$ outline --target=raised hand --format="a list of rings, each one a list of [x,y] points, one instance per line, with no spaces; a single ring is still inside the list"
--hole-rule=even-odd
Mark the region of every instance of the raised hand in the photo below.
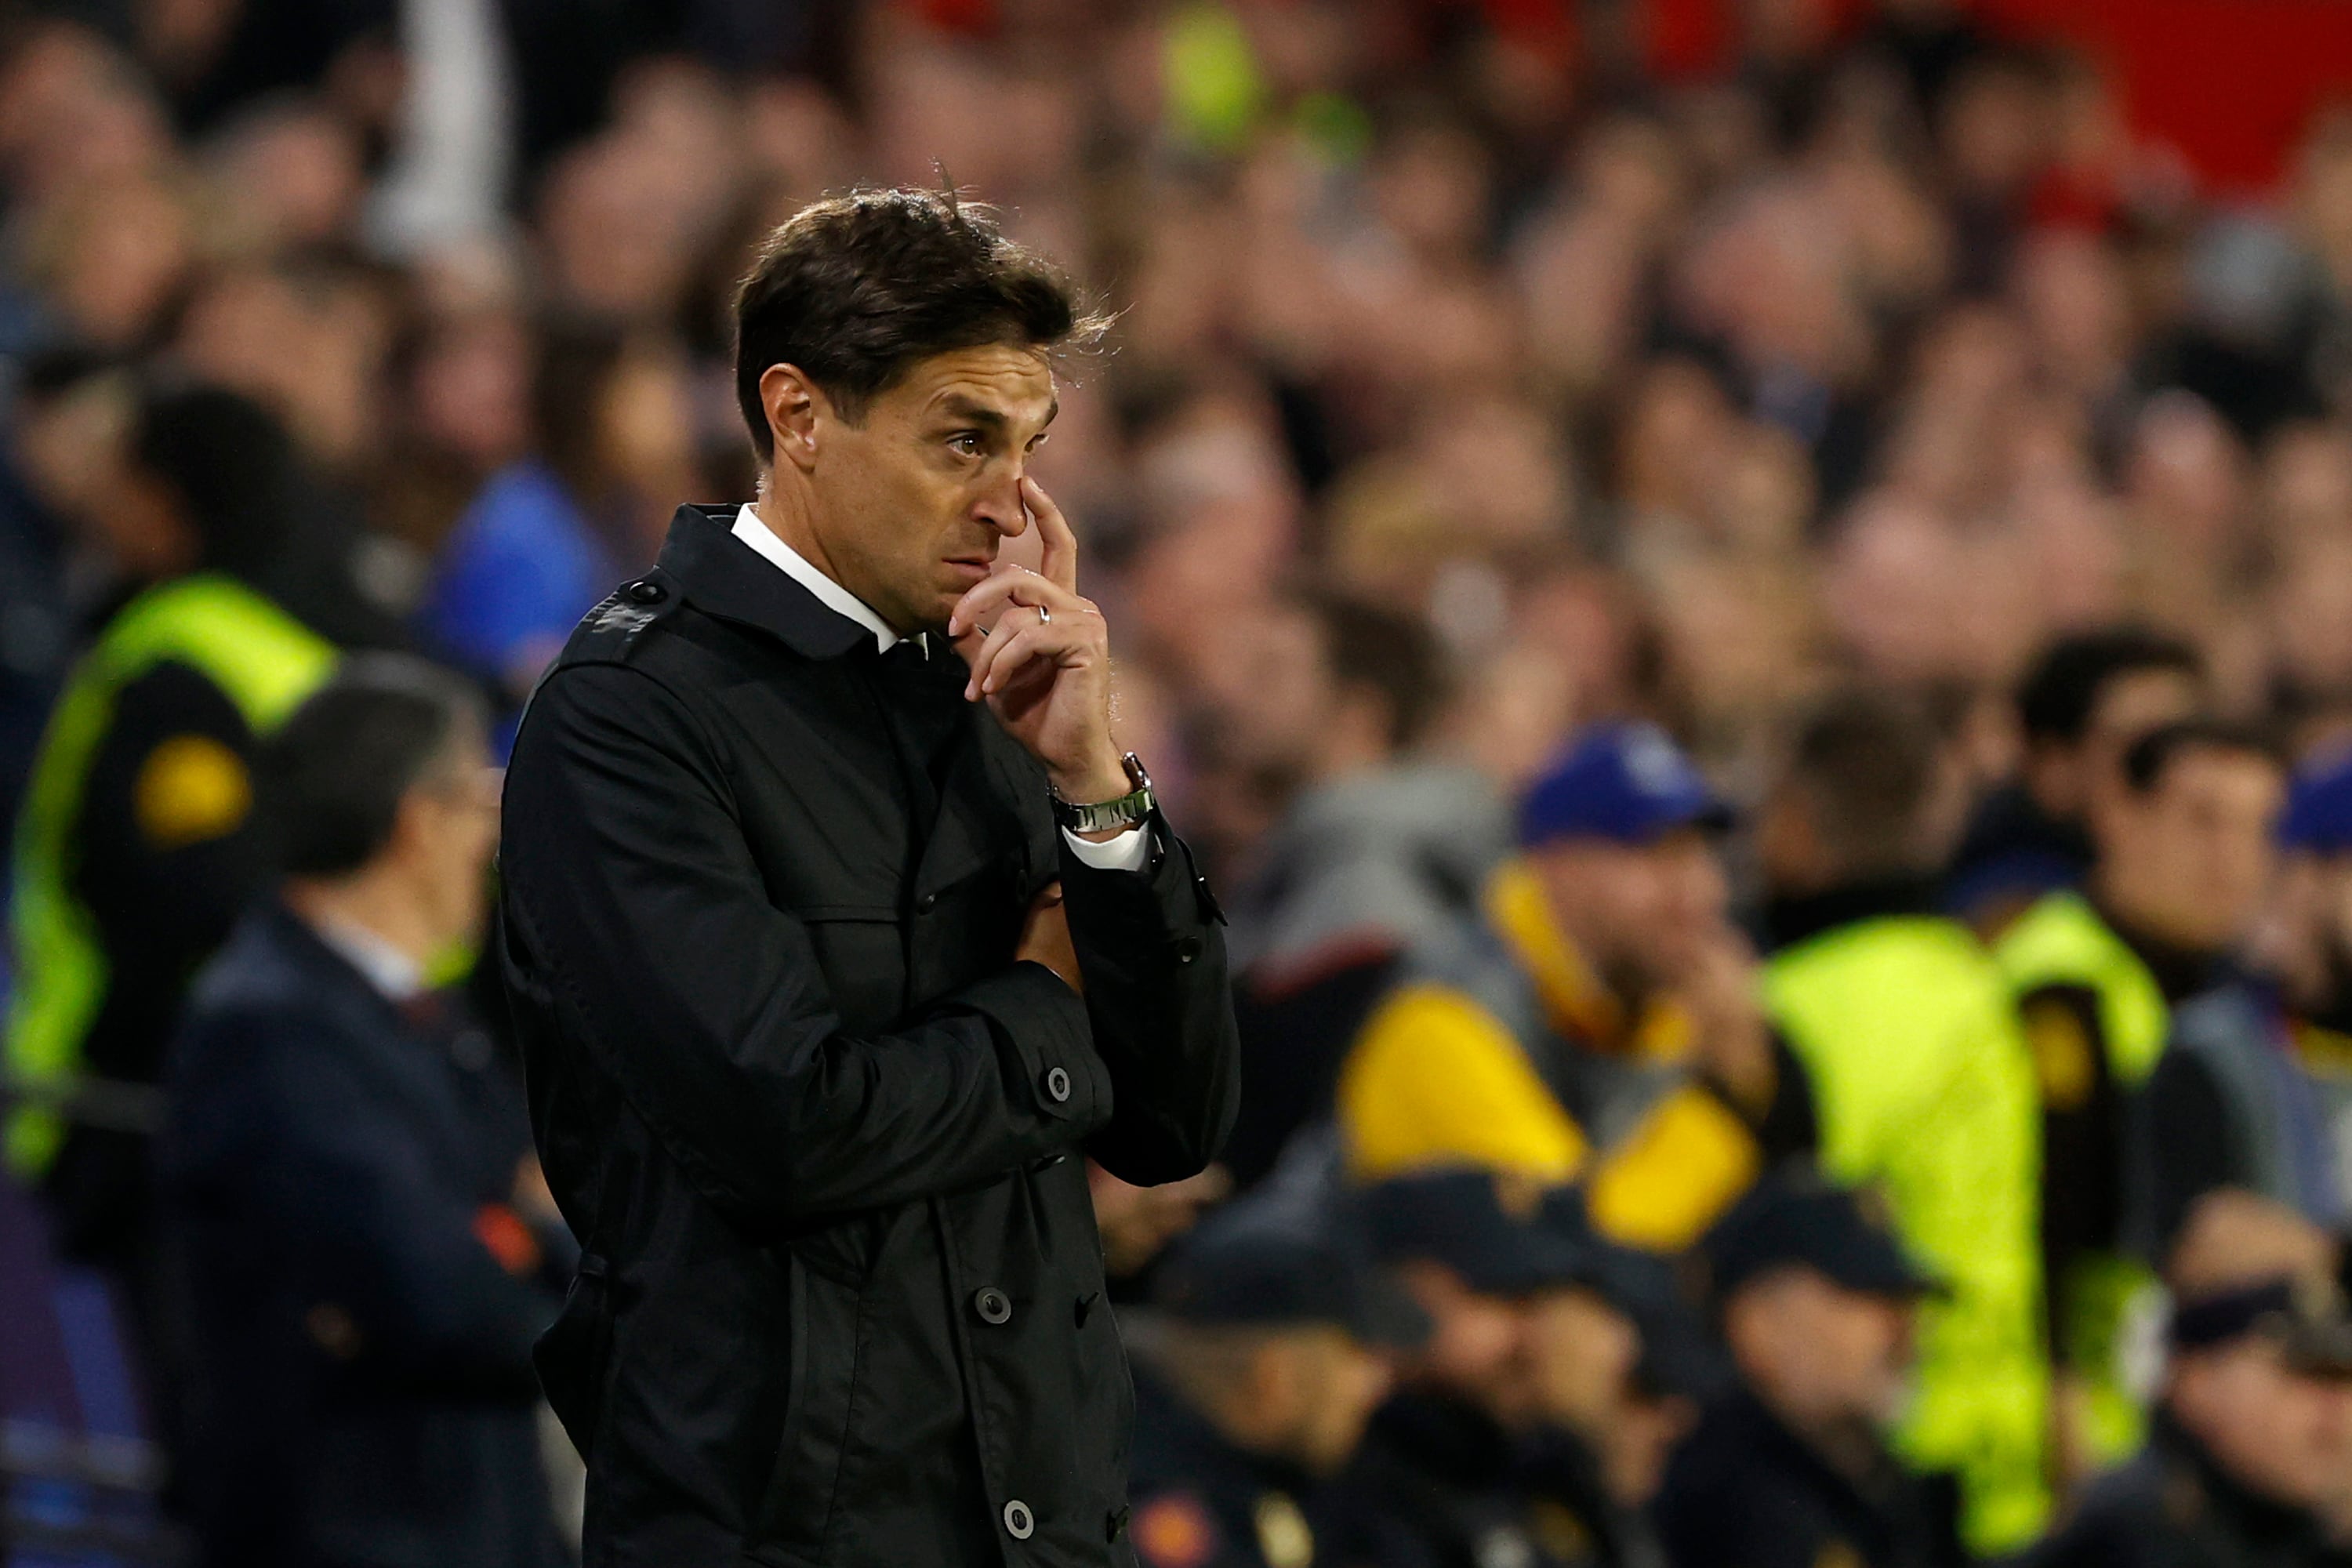
[[[1022,497],[1044,544],[1040,571],[1014,567],[989,577],[966,593],[951,615],[948,633],[971,668],[965,698],[987,702],[1003,728],[1045,764],[1055,789],[1066,800],[1087,804],[1118,798],[1130,789],[1110,731],[1108,629],[1098,606],[1076,593],[1076,539],[1063,513],[1033,479],[1022,478]]]

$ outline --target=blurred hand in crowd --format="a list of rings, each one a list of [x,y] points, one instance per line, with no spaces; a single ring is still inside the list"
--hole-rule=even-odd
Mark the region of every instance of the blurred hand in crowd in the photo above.
[[[1671,989],[1691,1020],[1691,1066],[1720,1085],[1742,1109],[1759,1117],[1772,1101],[1776,1087],[1776,1065],[1762,1006],[1759,967],[1748,938],[1725,921],[1702,936],[1686,967],[1675,977]]]

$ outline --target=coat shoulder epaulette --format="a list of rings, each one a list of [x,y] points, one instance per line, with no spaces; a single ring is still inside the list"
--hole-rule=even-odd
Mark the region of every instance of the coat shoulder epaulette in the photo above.
[[[581,619],[556,661],[556,668],[590,663],[628,663],[642,646],[646,630],[674,612],[682,600],[658,570],[620,586],[593,607]]]

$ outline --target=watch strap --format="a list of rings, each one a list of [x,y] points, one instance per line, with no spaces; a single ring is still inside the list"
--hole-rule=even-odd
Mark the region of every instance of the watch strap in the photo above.
[[[1156,808],[1156,796],[1148,773],[1136,754],[1129,752],[1120,759],[1133,788],[1126,795],[1108,801],[1087,804],[1071,803],[1052,791],[1052,805],[1056,823],[1069,832],[1083,834],[1130,827],[1145,822]]]

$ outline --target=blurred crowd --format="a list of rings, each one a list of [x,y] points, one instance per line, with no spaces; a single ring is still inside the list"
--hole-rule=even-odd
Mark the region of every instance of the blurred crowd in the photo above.
[[[2224,203],[2132,133],[2095,58],[1991,28],[1958,0],[1739,0],[1728,69],[1669,80],[1644,69],[1639,0],[49,0],[0,11],[0,806],[13,817],[6,1149],[47,1254],[109,1282],[147,1436],[181,1462],[137,1479],[222,1562],[556,1562],[565,1457],[533,1421],[529,1349],[577,1257],[537,1177],[495,1002],[470,996],[489,845],[484,773],[569,629],[654,555],[676,504],[748,499],[754,475],[731,391],[730,291],[759,237],[819,194],[869,183],[958,187],[1124,312],[1108,347],[1062,363],[1062,410],[1035,472],[1073,520],[1119,658],[1118,716],[1231,915],[1246,1105],[1224,1163],[1173,1189],[1094,1185],[1139,1384],[1132,1548],[1151,1564],[1905,1566],[2009,1557],[2126,1565],[2352,1562],[2352,1335],[2337,1286],[2352,1200],[2352,105],[2314,117],[2267,199]],[[12,1439],[13,1521],[30,1552],[136,1534]],[[15,1373],[10,1421],[74,1427],[77,1394]],[[27,1331],[8,1356],[59,1362],[72,1333]],[[420,1438],[444,1466],[368,1490]],[[337,1073],[288,1044],[342,1040]]]

